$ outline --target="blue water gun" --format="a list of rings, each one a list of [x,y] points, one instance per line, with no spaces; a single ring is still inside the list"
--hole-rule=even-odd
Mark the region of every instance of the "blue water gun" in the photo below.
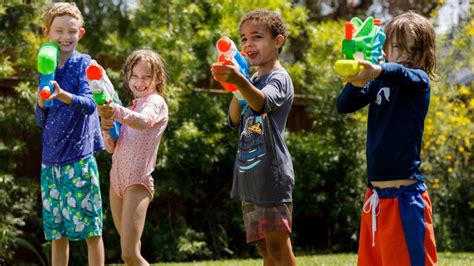
[[[58,54],[59,48],[57,44],[52,42],[47,42],[41,45],[37,57],[37,69],[40,74],[39,77],[39,86],[40,92],[39,94],[42,99],[46,99],[50,97],[51,93],[54,92],[54,85],[50,82],[55,79],[55,73],[57,66],[58,58]],[[48,108],[52,107],[54,101],[45,101],[44,106]]]
[[[238,67],[241,74],[248,79],[250,79],[249,66],[247,61],[236,47],[235,43],[228,37],[224,36],[217,41],[216,46],[219,53],[218,61],[228,65],[232,64]],[[226,91],[232,92],[236,97],[240,105],[245,105],[246,103],[244,98],[241,94],[237,87],[233,84],[222,82],[220,82],[223,87]],[[229,57],[233,61],[229,63]]]

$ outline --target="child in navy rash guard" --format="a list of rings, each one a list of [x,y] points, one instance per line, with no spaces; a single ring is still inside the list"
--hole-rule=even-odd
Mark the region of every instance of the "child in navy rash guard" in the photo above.
[[[361,222],[358,259],[358,265],[437,265],[437,258],[432,218],[432,208],[420,168],[421,162],[420,154],[425,117],[428,111],[430,95],[430,78],[435,77],[436,60],[435,55],[435,34],[432,26],[427,19],[413,12],[408,12],[393,19],[385,29],[387,39],[384,48],[389,63],[378,65],[365,61],[358,61],[365,68],[357,76],[343,78],[347,83],[337,101],[337,110],[342,113],[350,113],[369,105],[366,151],[369,188],[365,197]]]

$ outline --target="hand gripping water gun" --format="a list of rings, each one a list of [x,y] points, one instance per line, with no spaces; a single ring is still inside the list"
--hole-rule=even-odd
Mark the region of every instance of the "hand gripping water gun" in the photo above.
[[[54,86],[50,83],[55,77],[55,72],[57,67],[58,55],[58,50],[59,48],[57,44],[52,42],[46,42],[41,45],[37,57],[37,69],[40,74],[39,77],[39,87],[40,91],[39,94],[42,99],[46,99],[50,97],[51,94],[54,90]],[[48,101],[45,101],[44,106],[49,108],[53,106],[53,101],[52,100]]]
[[[89,83],[92,92],[93,98],[97,105],[101,105],[105,104],[108,99],[111,99],[114,103],[122,105],[122,103],[119,98],[113,86],[105,72],[105,70],[94,60],[92,60],[90,65],[86,68],[86,77]],[[120,128],[121,124],[117,121],[113,121],[114,125],[109,131],[109,133],[113,140],[118,140],[120,133]]]
[[[233,64],[239,68],[240,73],[248,79],[250,78],[248,62],[237,49],[235,44],[229,37],[223,36],[217,41],[216,46],[219,53],[218,61],[229,65]],[[235,95],[239,103],[239,104],[243,105],[247,104],[245,100],[238,89],[234,84],[220,82],[223,87],[226,91],[231,92]],[[232,62],[229,62],[228,58],[231,58]]]
[[[351,21],[345,23],[345,38],[342,44],[342,50],[346,60],[337,60],[335,64],[335,69],[336,73],[342,76],[353,76],[359,73],[364,67],[359,66],[357,60],[365,60],[370,61],[375,64],[379,64],[379,57],[383,55],[382,50],[386,37],[381,27],[381,20],[369,17],[363,22],[359,18],[355,17],[351,19]]]

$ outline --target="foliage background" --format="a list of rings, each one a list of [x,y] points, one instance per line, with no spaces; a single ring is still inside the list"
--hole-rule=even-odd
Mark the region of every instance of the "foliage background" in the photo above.
[[[287,132],[286,140],[293,157],[296,176],[293,243],[297,254],[328,252],[355,252],[357,248],[360,208],[365,188],[365,142],[366,110],[344,116],[337,113],[334,102],[343,85],[330,68],[340,56],[343,21],[354,16],[366,17],[372,1],[359,1],[354,7],[329,1],[267,1],[222,0],[190,1],[179,0],[161,1],[137,1],[135,8],[124,1],[75,1],[84,14],[86,33],[77,50],[90,54],[106,67],[122,99],[129,102],[131,98],[123,89],[120,77],[120,68],[126,57],[133,49],[146,46],[157,50],[166,61],[170,80],[167,95],[170,112],[170,123],[161,144],[155,173],[156,195],[149,209],[142,241],[143,254],[151,261],[177,261],[257,256],[255,249],[245,245],[239,204],[229,200],[233,162],[236,149],[237,133],[226,126],[226,111],[230,96],[213,93],[219,86],[211,80],[209,68],[216,57],[215,42],[222,34],[238,40],[238,22],[245,12],[258,8],[267,8],[282,14],[290,33],[281,60],[292,76],[296,92],[310,103],[305,110],[312,122],[303,129]],[[10,1],[0,4],[0,212],[0,265],[18,261],[48,264],[51,243],[45,242],[42,230],[39,179],[41,131],[35,125],[33,112],[36,98],[37,75],[35,71],[35,56],[40,43],[44,41],[40,16],[50,1]],[[439,251],[474,251],[474,187],[472,153],[474,100],[472,96],[472,80],[474,21],[470,18],[461,21],[450,33],[437,36],[440,81],[433,83],[430,110],[426,120],[423,147],[423,169],[433,202],[436,237]],[[108,172],[111,158],[106,152],[98,154],[104,205],[104,236],[107,262],[120,262],[120,250],[108,203]],[[417,1],[418,8],[424,15],[435,18],[443,1]],[[84,264],[87,257],[84,242],[72,243],[71,261]],[[403,0],[396,5],[386,6],[386,19],[408,8]],[[324,14],[322,2],[333,8],[332,13]]]

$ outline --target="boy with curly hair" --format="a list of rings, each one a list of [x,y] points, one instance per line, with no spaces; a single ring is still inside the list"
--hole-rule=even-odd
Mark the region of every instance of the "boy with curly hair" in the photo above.
[[[281,65],[279,61],[279,56],[287,36],[287,31],[282,19],[277,13],[266,10],[257,10],[247,13],[240,22],[240,34],[243,51],[252,65],[256,66],[257,72],[249,81],[243,76],[235,66],[222,63],[213,63],[212,72],[215,80],[236,85],[246,101],[245,105],[240,104],[234,95],[229,107],[229,124],[233,127],[239,127],[240,136],[234,170],[231,197],[242,202],[242,207],[247,243],[256,243],[258,249],[264,260],[264,265],[296,265],[296,260],[292,250],[290,235],[292,224],[292,192],[294,184],[294,174],[292,160],[284,140],[284,133],[289,112],[291,108],[294,96],[292,80],[288,73]]]

